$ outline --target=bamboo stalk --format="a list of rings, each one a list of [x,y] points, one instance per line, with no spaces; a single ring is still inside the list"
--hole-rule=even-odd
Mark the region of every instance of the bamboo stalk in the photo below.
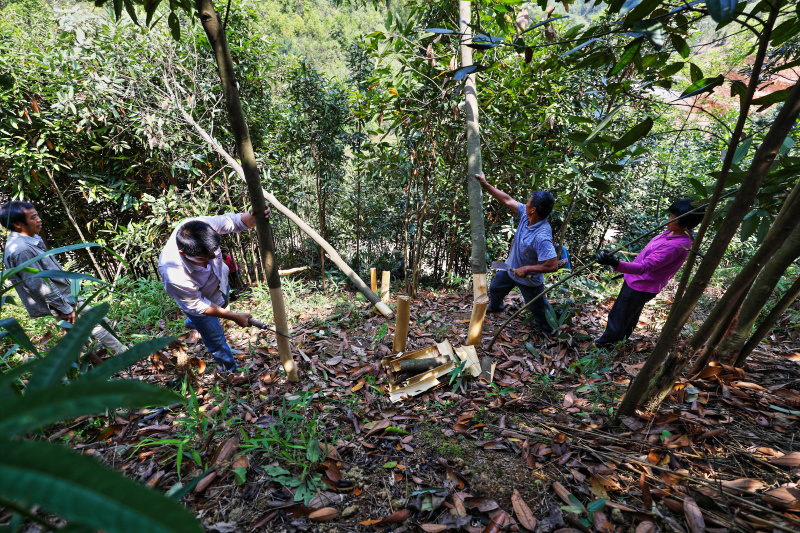
[[[408,296],[399,296],[397,300],[396,325],[393,343],[393,353],[397,354],[405,351],[406,347],[408,334],[410,315],[411,298]]]
[[[380,292],[381,301],[385,303],[390,300],[390,285],[391,275],[390,271],[383,271],[382,276]]]

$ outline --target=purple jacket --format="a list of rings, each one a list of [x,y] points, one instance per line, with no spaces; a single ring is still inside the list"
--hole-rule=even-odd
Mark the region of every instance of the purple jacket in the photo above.
[[[615,270],[624,274],[625,282],[632,288],[639,291],[657,294],[661,291],[680,268],[684,262],[692,245],[691,237],[687,234],[674,235],[668,230],[652,239],[638,255],[632,263],[622,261]]]

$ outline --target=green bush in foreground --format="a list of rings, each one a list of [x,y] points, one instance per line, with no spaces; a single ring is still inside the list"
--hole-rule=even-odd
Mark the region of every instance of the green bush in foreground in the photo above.
[[[71,532],[101,530],[108,532],[146,531],[150,533],[201,532],[202,528],[192,514],[177,502],[101,465],[93,458],[79,455],[60,445],[30,439],[32,433],[50,424],[115,408],[138,408],[184,402],[183,398],[174,392],[135,380],[110,380],[111,376],[167,345],[172,339],[160,338],[140,343],[75,379],[64,383],[65,377],[78,360],[91,331],[108,313],[109,304],[103,304],[84,313],[66,335],[45,354],[40,355],[15,318],[0,320],[0,339],[7,337],[34,354],[35,358],[0,375],[0,479],[0,507],[6,507],[18,513],[9,530],[16,531],[24,519],[47,523],[30,511],[35,505],[69,520]]]

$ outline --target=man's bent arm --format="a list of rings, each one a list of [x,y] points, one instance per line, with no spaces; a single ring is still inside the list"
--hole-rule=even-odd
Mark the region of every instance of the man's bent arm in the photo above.
[[[514,272],[516,276],[523,277],[532,273],[547,273],[556,272],[558,269],[558,258],[554,257],[536,265],[529,265],[517,268]]]
[[[482,188],[488,192],[491,196],[511,210],[516,214],[518,210],[519,203],[508,195],[508,194],[500,190],[488,183],[483,173],[475,175],[480,183]]]
[[[238,325],[242,327],[248,327],[248,320],[253,316],[249,313],[236,313],[212,303],[203,313],[205,315],[212,316],[233,321]]]

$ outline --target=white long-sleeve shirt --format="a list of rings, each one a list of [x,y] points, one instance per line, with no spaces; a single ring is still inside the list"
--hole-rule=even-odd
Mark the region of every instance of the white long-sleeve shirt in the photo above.
[[[228,291],[228,269],[223,260],[219,248],[207,267],[196,265],[186,260],[180,255],[176,240],[177,229],[187,221],[198,220],[207,223],[219,234],[235,233],[249,229],[241,219],[241,214],[229,213],[223,215],[195,217],[181,221],[170,236],[159,258],[158,271],[166,291],[186,314],[201,315],[213,304],[222,307],[226,305],[226,295]]]

